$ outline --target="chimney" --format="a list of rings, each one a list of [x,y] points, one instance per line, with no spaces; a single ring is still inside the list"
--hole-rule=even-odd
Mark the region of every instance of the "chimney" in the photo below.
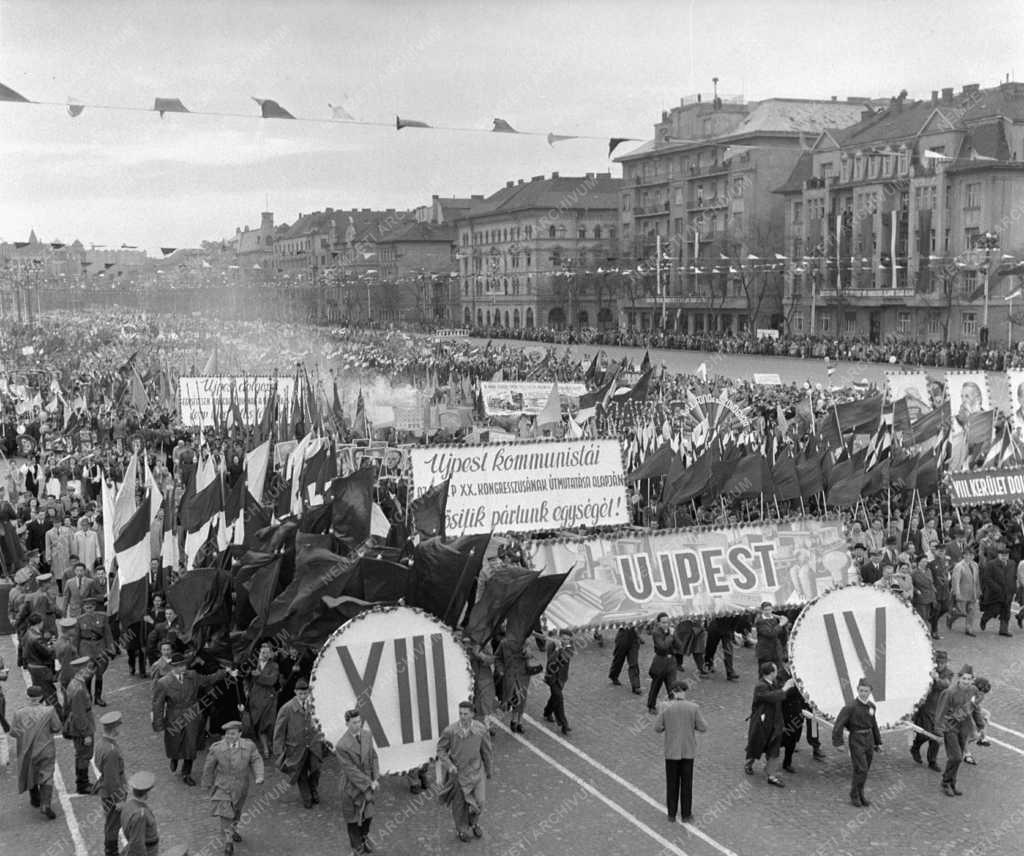
[[[605,172],[597,173],[596,177],[600,179],[601,178],[606,178],[610,179],[611,177],[611,172],[609,171],[610,172]]]
[[[939,96],[938,90],[931,90],[931,104],[935,107],[938,103],[938,94]]]
[[[515,183],[515,182],[511,180],[507,181],[505,186],[506,188],[510,188],[514,187]]]
[[[832,95],[831,97],[831,101],[834,102],[835,102],[838,100],[836,95]]]
[[[481,194],[473,194],[471,197],[472,200],[477,201],[482,201],[483,199],[483,195]]]
[[[539,175],[541,176],[534,176],[531,178],[531,182],[541,181],[544,180],[544,175]]]
[[[976,83],[972,83],[970,84],[965,84],[963,88],[962,94],[969,95],[977,93],[980,89],[980,84]]]
[[[942,89],[942,102],[947,104],[952,103],[953,99],[953,94],[954,90],[953,87],[947,87]]]
[[[553,179],[558,179],[559,177],[559,173],[557,172],[552,172],[551,177]]]
[[[519,179],[517,182],[517,185],[521,185],[520,186],[524,184],[524,180],[523,179]]]
[[[334,214],[334,209],[331,207],[327,207],[325,210],[325,214],[330,215]]]
[[[584,175],[586,179],[593,179],[595,176],[593,172],[588,172]]]

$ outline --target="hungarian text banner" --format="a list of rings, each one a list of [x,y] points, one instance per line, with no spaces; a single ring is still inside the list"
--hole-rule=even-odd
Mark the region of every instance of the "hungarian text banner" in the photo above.
[[[480,385],[486,416],[517,416],[521,415],[536,416],[542,411],[550,396],[553,387],[552,383],[483,381]],[[578,406],[579,398],[586,393],[586,385],[582,383],[559,383],[559,394],[562,412],[567,411],[570,406],[575,410]]]
[[[536,442],[458,447],[412,447],[410,451],[415,496],[450,477],[446,511],[446,533],[450,536],[504,532],[526,532],[625,525],[630,519],[626,496],[621,450],[617,440]]]
[[[212,426],[222,419],[226,420],[231,412],[232,395],[241,417],[247,425],[257,425],[263,417],[267,403],[276,382],[278,401],[285,407],[289,406],[293,395],[294,379],[250,376],[240,377],[200,377],[180,377],[179,382],[179,406],[182,424],[193,427]]]
[[[949,472],[950,497],[953,506],[985,504],[996,504],[1024,500],[1024,467],[959,473]]]
[[[714,616],[755,609],[766,600],[778,606],[800,605],[832,588],[857,579],[840,523],[831,521],[799,520],[731,528],[643,532],[612,538],[599,537],[578,541],[549,540],[528,542],[532,565],[546,573],[571,573],[546,611],[548,626],[555,629],[652,622],[661,611],[673,616]]]

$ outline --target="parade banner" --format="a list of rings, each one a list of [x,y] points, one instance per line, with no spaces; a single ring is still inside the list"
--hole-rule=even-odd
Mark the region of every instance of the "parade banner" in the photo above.
[[[618,440],[535,442],[469,446],[411,447],[414,498],[446,479],[450,479],[446,513],[446,533],[451,536],[507,532],[530,532],[585,527],[620,526],[629,522],[621,448]]]
[[[545,612],[549,629],[580,628],[651,622],[662,611],[673,617],[729,614],[756,609],[764,600],[780,606],[800,605],[830,589],[856,578],[840,521],[794,520],[733,528],[656,531],[640,530],[615,537],[596,537],[578,541],[560,540],[530,541],[527,546],[532,566],[546,573],[571,573]]]
[[[990,410],[992,406],[988,385],[987,376],[984,371],[972,372],[946,372],[946,378],[952,418],[951,425],[952,433],[958,433],[966,430],[969,417]]]
[[[819,714],[833,721],[845,705],[856,699],[856,687],[862,677],[873,687],[870,703],[874,704],[876,719],[880,728],[893,728],[911,716],[931,688],[932,648],[930,632],[918,614],[891,592],[867,586],[856,585],[831,591],[806,607],[794,623],[789,636],[789,655],[795,677],[804,695]]]
[[[907,408],[907,413],[911,423],[916,422],[932,410],[931,396],[928,376],[924,371],[912,372],[892,372],[886,371],[885,376],[890,403],[904,398]]]
[[[763,386],[782,386],[782,381],[780,375],[777,373],[753,373],[753,382]]]
[[[458,719],[458,703],[472,696],[473,682],[469,659],[449,627],[420,610],[407,607],[375,608],[345,623],[326,641],[313,667],[310,682],[314,716],[325,739],[335,746],[346,732],[345,711],[359,709],[365,726],[372,732],[379,759],[381,775],[396,774],[416,769],[436,755],[437,742],[443,730]]]
[[[184,376],[179,379],[179,407],[182,424],[192,427],[214,426],[214,416],[226,418],[231,409],[232,387],[238,409],[247,425],[259,425],[275,382],[275,378],[266,376],[220,377],[194,377]],[[294,379],[290,377],[276,378],[278,401],[291,402],[294,389]]]
[[[1024,500],[1024,467],[1009,468],[968,472],[952,472],[948,473],[949,494],[953,506],[992,504],[998,504]]]
[[[498,417],[536,416],[543,410],[552,390],[552,383],[524,382],[510,381],[506,382],[482,381],[480,385],[486,416]],[[567,382],[558,384],[562,411],[567,412],[570,407],[574,410],[578,408],[580,397],[586,393],[586,385],[582,383]]]

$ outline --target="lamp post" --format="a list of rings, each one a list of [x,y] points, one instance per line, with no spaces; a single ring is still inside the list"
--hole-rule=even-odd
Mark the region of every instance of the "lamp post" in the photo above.
[[[987,231],[978,238],[976,246],[985,252],[984,306],[983,311],[983,337],[987,346],[987,339],[989,319],[990,280],[991,254],[999,245],[999,237],[995,232]]]
[[[1012,292],[1004,298],[1008,303],[1008,310],[1007,329],[1008,333],[1007,346],[1007,351],[1012,351],[1013,302],[1014,298],[1021,296],[1023,290],[1020,288]]]

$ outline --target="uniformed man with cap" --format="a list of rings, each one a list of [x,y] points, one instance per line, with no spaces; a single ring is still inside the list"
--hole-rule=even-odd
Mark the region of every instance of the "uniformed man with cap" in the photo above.
[[[16,741],[19,760],[18,793],[29,792],[32,806],[39,808],[48,819],[54,819],[56,815],[51,806],[55,760],[55,747],[53,735],[61,732],[61,723],[56,711],[44,698],[43,689],[37,685],[26,689],[30,704],[15,713],[10,720],[11,732]]]
[[[253,741],[241,737],[242,723],[236,719],[223,724],[224,738],[213,744],[209,750],[205,761],[202,778],[202,787],[210,789],[211,811],[212,815],[219,818],[225,854],[233,854],[234,843],[242,841],[237,826],[248,795],[251,778],[257,786],[264,782],[264,766],[262,757]]]
[[[101,600],[91,596],[83,601],[84,613],[78,618],[79,654],[92,658],[95,662],[96,666],[92,681],[93,700],[95,704],[102,707],[106,705],[103,695],[103,679],[114,644],[107,615],[97,610]]]
[[[111,711],[106,713],[99,719],[103,732],[96,742],[94,760],[99,776],[93,790],[101,797],[105,817],[104,830],[104,856],[118,856],[118,837],[121,821],[121,814],[119,804],[128,796],[124,770],[124,760],[117,739],[122,720],[122,714],[118,711]]]
[[[838,715],[833,726],[833,744],[837,747],[842,747],[844,731],[849,730],[849,748],[853,770],[850,795],[851,803],[857,807],[867,807],[871,803],[864,795],[864,788],[874,753],[881,750],[882,742],[875,715],[875,705],[870,699],[872,691],[871,685],[865,678],[861,678],[857,686],[857,697],[844,707]]]
[[[28,626],[22,641],[22,651],[25,664],[33,685],[42,687],[46,701],[55,707],[59,716],[63,716],[57,695],[56,684],[54,644],[49,634],[44,630],[42,615],[34,613],[28,618]]]
[[[188,668],[186,658],[180,654],[174,654],[170,662],[171,672],[154,683],[153,696],[152,724],[155,731],[163,731],[165,748],[172,772],[177,770],[179,760],[182,761],[182,782],[193,787],[196,783],[191,774],[194,760],[198,752],[199,734],[204,714],[198,700],[199,690],[216,684],[228,674],[238,674],[233,670],[220,669],[209,675],[200,675]]]
[[[93,661],[87,656],[82,656],[72,661],[71,665],[75,672],[67,690],[63,736],[73,741],[76,779],[76,792],[80,795],[92,794],[92,790],[89,780],[89,766],[93,753],[94,724],[92,712],[92,702],[88,684],[95,668]]]
[[[17,665],[20,669],[24,664],[21,645],[24,632],[21,608],[28,593],[31,589],[31,582],[34,572],[30,567],[23,567],[14,574],[14,586],[9,593],[8,600],[8,619],[10,626],[14,627],[17,633],[18,651]]]
[[[149,771],[139,771],[128,780],[130,795],[125,801],[121,809],[121,828],[127,843],[121,856],[157,856],[159,849],[159,838],[155,816],[147,803],[149,793],[155,784],[155,776]]]
[[[75,618],[65,617],[57,620],[59,635],[54,647],[55,664],[58,670],[60,687],[66,696],[68,686],[76,671],[71,665],[72,661],[78,658],[77,622]]]
[[[928,695],[915,711],[912,722],[926,732],[936,733],[935,714],[940,696],[944,690],[948,688],[955,678],[948,664],[948,653],[941,650],[933,650],[934,665],[930,674],[931,683]],[[913,760],[919,764],[924,763],[919,750],[928,743],[927,758],[929,769],[941,772],[937,759],[940,746],[939,742],[931,739],[920,733],[916,733],[910,750]]]

